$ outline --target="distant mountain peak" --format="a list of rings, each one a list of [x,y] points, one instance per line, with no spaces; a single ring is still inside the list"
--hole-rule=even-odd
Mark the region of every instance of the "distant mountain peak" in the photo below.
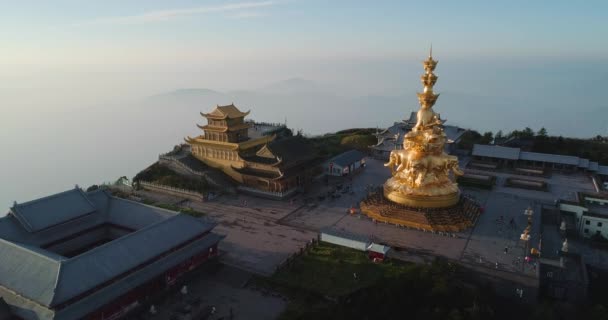
[[[260,91],[268,93],[279,94],[309,93],[326,93],[330,91],[323,85],[311,80],[306,79],[299,77],[292,77],[287,79],[280,81],[272,83],[260,89]]]
[[[213,94],[221,94],[223,93],[214,90],[203,88],[185,88],[181,89],[177,89],[173,91],[167,93],[167,94],[172,95],[192,95]]]

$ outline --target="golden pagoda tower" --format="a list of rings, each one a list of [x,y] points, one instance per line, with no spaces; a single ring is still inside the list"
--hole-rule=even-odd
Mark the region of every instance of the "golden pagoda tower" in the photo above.
[[[438,62],[433,59],[432,47],[428,58],[422,62],[424,73],[420,78],[424,89],[417,94],[420,108],[416,114],[416,124],[403,138],[403,149],[392,150],[389,157],[389,162],[384,165],[391,169],[391,177],[384,183],[381,192],[373,192],[360,203],[361,211],[374,220],[422,230],[449,232],[459,231],[473,226],[480,213],[479,207],[475,202],[460,196],[460,190],[454,181],[454,176],[463,174],[458,165],[458,158],[445,153],[445,145],[448,141],[443,129],[444,120],[432,109],[440,94],[433,92],[433,87],[438,79],[434,72]]]
[[[404,149],[392,151],[389,158],[390,162],[384,165],[391,167],[392,176],[384,185],[384,194],[387,199],[400,204],[421,208],[433,208],[454,206],[459,200],[460,193],[456,183],[451,180],[450,173],[462,174],[458,166],[458,161],[457,157],[446,154],[444,150],[447,138],[443,130],[443,122],[439,114],[434,112],[433,107],[439,95],[432,91],[438,77],[433,73],[438,62],[432,58],[432,48],[429,57],[422,63],[425,72],[420,78],[423,85],[423,92],[417,94],[420,108],[417,114],[417,121],[415,126],[404,138]]]
[[[433,88],[438,78],[433,72],[439,62],[432,58],[432,47],[428,57],[423,63],[424,73],[420,78],[423,85],[423,91],[417,94],[420,108],[417,112],[416,125],[404,136],[403,149],[391,150],[389,162],[384,165],[389,167],[392,175],[383,186],[382,194],[373,195],[361,203],[361,210],[373,219],[422,229],[450,231],[461,230],[472,225],[471,217],[479,212],[468,200],[461,197],[458,186],[453,180],[454,176],[463,174],[459,167],[458,158],[445,152],[445,145],[448,141],[443,129],[444,120],[432,109],[440,94],[434,93]]]

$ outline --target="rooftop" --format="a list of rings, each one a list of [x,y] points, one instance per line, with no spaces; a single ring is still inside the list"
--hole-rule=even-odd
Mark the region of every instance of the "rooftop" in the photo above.
[[[375,135],[378,137],[378,143],[371,148],[378,150],[391,151],[402,146],[404,136],[412,129],[411,119],[404,122],[396,122],[391,126]],[[456,126],[444,125],[443,128],[448,139],[448,143],[458,142],[466,130]],[[410,117],[414,117],[414,125],[416,114],[414,111]]]
[[[63,222],[79,218],[85,215],[93,213],[95,209],[93,205],[79,188],[70,190],[57,194],[20,204],[15,203],[10,212],[20,221],[25,229],[30,232],[37,232],[44,229],[49,228]]]
[[[365,158],[365,154],[357,150],[351,150],[344,152],[334,157],[327,161],[330,163],[344,167],[349,165],[364,158]]]
[[[544,162],[576,166],[591,171],[596,171],[600,174],[608,175],[608,166],[599,166],[597,162],[589,161],[589,159],[573,156],[523,151],[519,148],[499,146],[497,145],[490,145],[474,144],[472,156],[479,156],[513,160],[522,160]]]
[[[215,234],[201,239],[216,225],[212,222],[123,199],[113,197],[102,190],[86,193],[78,188],[14,206],[9,215],[0,219],[0,285],[44,306],[51,307],[68,302],[75,297],[110,285],[113,278],[129,276],[130,272],[143,263],[193,241],[217,241]],[[104,230],[96,231],[109,225],[118,229],[116,236],[109,239]],[[65,246],[84,248],[75,255],[65,254]]]
[[[515,148],[505,147],[493,145],[485,145],[475,144],[473,148],[472,155],[477,156],[481,156],[499,158],[513,160],[518,160],[520,156],[520,148]]]
[[[245,112],[241,112],[234,104],[229,104],[231,105],[221,106],[217,105],[213,111],[209,113],[201,113],[202,116],[207,117],[220,119],[233,118],[239,118],[247,116],[251,112],[249,111]]]

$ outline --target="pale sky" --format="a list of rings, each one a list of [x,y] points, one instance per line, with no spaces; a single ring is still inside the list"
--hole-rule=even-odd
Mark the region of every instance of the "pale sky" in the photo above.
[[[602,57],[608,55],[608,24],[606,20],[608,1],[446,1],[270,0],[266,1],[176,0],[169,1],[151,0],[116,0],[94,1],[68,0],[41,1],[23,0],[19,1],[1,0],[0,5],[0,65],[6,73],[16,66],[91,68],[102,70],[108,66],[145,65],[180,67],[224,62],[267,61],[337,57],[344,58],[371,57],[419,56],[432,41],[442,56],[497,57],[523,56],[572,57]]]
[[[201,111],[210,111],[214,105],[232,103],[252,112],[252,118],[262,121],[282,121],[289,117],[289,125],[309,133],[323,133],[351,127],[385,127],[405,117],[418,108],[415,92],[421,89],[419,78],[431,41],[435,58],[439,60],[437,92],[442,93],[435,109],[452,124],[483,131],[546,127],[550,134],[584,137],[608,134],[608,108],[604,92],[608,79],[608,1],[529,1],[463,1],[231,0],[0,0],[0,213],[14,201],[25,201],[71,188],[77,183],[84,186],[135,174],[188,135],[196,134]],[[268,85],[295,77],[311,80],[323,93],[300,95],[265,95],[229,93],[233,90],[258,90]],[[187,95],[174,101],[151,103],[148,97],[186,88],[206,88],[226,93],[190,101]]]

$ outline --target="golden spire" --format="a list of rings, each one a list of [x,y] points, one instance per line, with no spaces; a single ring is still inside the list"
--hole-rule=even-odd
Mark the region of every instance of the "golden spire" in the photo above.
[[[417,93],[419,102],[423,108],[431,108],[436,101],[439,95],[433,93],[433,87],[436,82],[438,78],[433,72],[438,62],[432,58],[432,44],[431,44],[428,58],[422,62],[425,72],[420,78],[424,88],[422,93]]]

